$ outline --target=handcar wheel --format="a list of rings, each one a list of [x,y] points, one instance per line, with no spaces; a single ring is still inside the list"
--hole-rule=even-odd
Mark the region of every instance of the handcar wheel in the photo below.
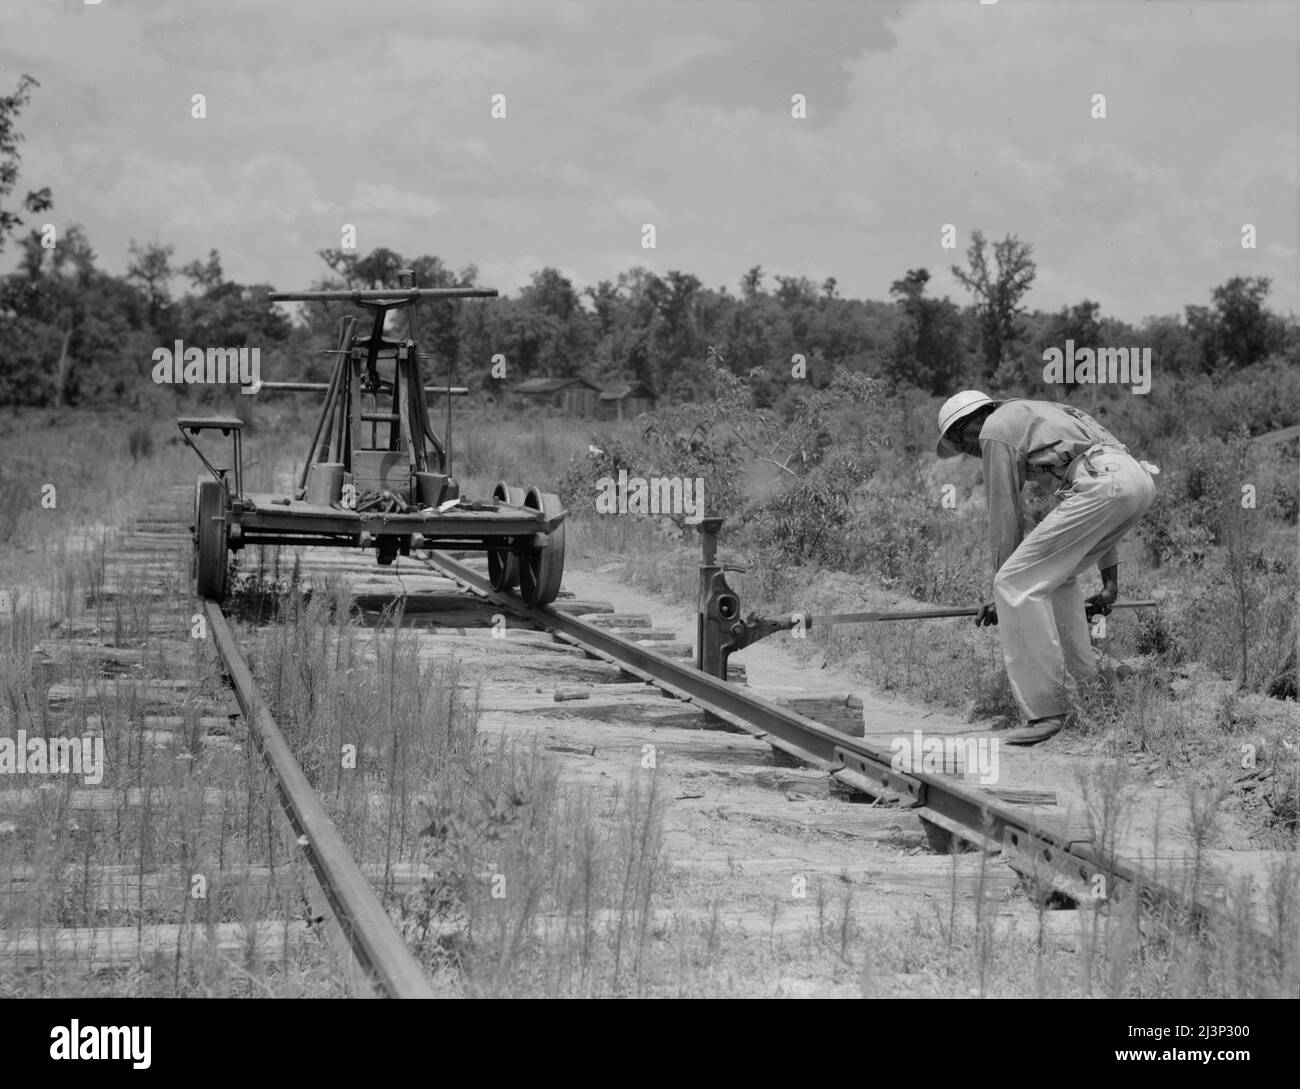
[[[525,604],[531,607],[550,604],[558,597],[563,573],[565,549],[565,527],[562,521],[549,535],[549,539],[544,548],[529,544],[525,550],[519,568],[521,596]],[[563,508],[557,496],[550,493],[541,493],[534,487],[527,490],[523,505],[531,509],[540,511],[548,518],[560,514]]]
[[[200,480],[196,487],[194,538],[195,547],[194,556],[195,589],[199,597],[220,602],[226,595],[228,556],[228,526],[223,486],[215,480]]]
[[[506,591],[516,588],[519,584],[519,567],[517,558],[510,547],[488,549],[487,554],[489,577],[492,588],[497,591]],[[503,481],[499,481],[491,494],[494,501],[506,503],[516,506],[523,506],[525,493],[524,488],[509,485]]]

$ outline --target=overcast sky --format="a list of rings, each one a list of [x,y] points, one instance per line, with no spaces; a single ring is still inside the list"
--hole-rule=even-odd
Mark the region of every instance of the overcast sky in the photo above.
[[[0,87],[8,94],[24,71],[42,82],[24,116],[20,190],[50,184],[56,208],[41,221],[83,224],[106,269],[123,272],[131,238],[174,244],[178,265],[218,248],[230,278],[302,289],[326,271],[315,251],[340,244],[342,224],[355,224],[360,254],[380,245],[479,267],[483,284],[513,293],[544,265],[557,266],[581,288],[635,266],[684,270],[734,292],[745,269],[838,280],[842,295],[881,299],[910,267],[930,268],[933,293],[968,300],[948,268],[963,255],[973,228],[998,239],[1009,232],[1032,244],[1039,273],[1027,303],[1048,310],[1089,297],[1128,321],[1209,301],[1211,289],[1235,274],[1271,276],[1275,309],[1300,310],[1298,169],[1300,5],[1290,1],[1201,3],[1044,0],[881,2],[519,0],[509,3],[328,0],[0,0]],[[943,224],[956,226],[957,251],[940,247]],[[1257,249],[1241,248],[1244,223],[1256,225]],[[793,94],[806,95],[807,119],[791,117]],[[641,247],[644,223],[656,226],[656,249]],[[506,118],[492,119],[492,95],[505,95]],[[1106,119],[1092,118],[1094,94],[1105,94]],[[202,93],[207,118],[192,118],[192,95]]]

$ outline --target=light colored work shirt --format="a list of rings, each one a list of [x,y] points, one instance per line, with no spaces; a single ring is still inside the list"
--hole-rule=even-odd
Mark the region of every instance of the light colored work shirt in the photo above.
[[[1067,469],[1074,459],[1096,444],[1123,445],[1093,418],[1071,406],[1038,400],[1014,399],[1004,402],[985,419],[979,438],[988,503],[990,550],[996,572],[1021,543],[1022,488],[1028,479],[1059,489],[1068,486]],[[1104,569],[1118,564],[1118,549],[1111,548],[1099,559],[1098,568]]]

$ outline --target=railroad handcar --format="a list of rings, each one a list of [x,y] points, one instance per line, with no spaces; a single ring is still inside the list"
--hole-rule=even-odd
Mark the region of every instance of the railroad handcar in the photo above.
[[[374,549],[381,566],[418,548],[448,548],[486,551],[492,586],[499,590],[517,589],[528,606],[551,604],[558,595],[563,572],[565,512],[556,495],[499,481],[490,497],[477,500],[464,497],[450,469],[451,398],[468,390],[425,385],[420,353],[413,338],[384,336],[386,314],[432,299],[496,297],[496,290],[473,288],[420,289],[408,284],[390,289],[270,293],[273,302],[349,301],[375,315],[369,334],[358,333],[356,316],[343,319],[329,383],[260,382],[253,392],[274,389],[323,393],[324,397],[300,479],[292,495],[245,492],[242,456],[242,421],[233,416],[183,417],[177,420],[182,436],[208,469],[195,488],[193,575],[198,596],[221,601],[228,591],[229,554],[252,545],[306,545]],[[203,431],[217,431],[231,440],[230,464],[214,464],[194,440]],[[447,397],[445,440],[430,425],[429,394]]]

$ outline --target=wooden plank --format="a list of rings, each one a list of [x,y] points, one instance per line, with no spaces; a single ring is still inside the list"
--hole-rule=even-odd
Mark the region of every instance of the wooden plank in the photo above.
[[[69,709],[75,706],[105,702],[128,703],[135,707],[166,707],[191,706],[207,714],[237,714],[237,706],[229,694],[206,694],[198,691],[199,683],[186,679],[144,679],[105,677],[89,683],[64,683],[51,685],[47,691],[47,700],[52,709]]]
[[[651,618],[645,614],[632,614],[615,612],[607,614],[591,614],[586,621],[594,626],[606,629],[638,629],[651,627]]]
[[[192,609],[187,601],[178,608],[159,608],[151,603],[146,610],[121,611],[123,638],[129,641],[142,639],[147,634],[151,638],[169,635],[181,637],[188,636],[191,626]],[[93,636],[113,635],[117,628],[118,612],[107,607],[100,618],[93,613],[83,614],[70,618],[57,618],[50,623],[48,630],[70,636],[82,635]]]
[[[242,719],[236,712],[229,715],[198,715],[197,727],[206,735],[243,737],[246,733]],[[141,727],[146,731],[161,733],[166,732],[174,733],[191,728],[191,721],[184,716],[147,714],[140,718]],[[87,715],[85,721],[84,733],[89,736],[103,735],[103,718],[98,715]]]
[[[629,771],[638,765],[644,744],[653,744],[660,767],[668,758],[720,767],[725,764],[757,765],[767,763],[769,748],[765,743],[746,734],[682,728],[674,724],[648,729],[645,723],[627,723],[620,714],[618,721],[593,721],[567,714],[585,703],[552,705],[565,713],[565,717],[539,721],[535,715],[521,716],[490,712],[480,716],[479,734],[501,733],[529,738],[541,732],[543,745],[561,746],[578,751],[595,749],[604,759],[617,754],[620,761],[625,760]]]
[[[889,840],[895,827],[920,833],[920,823],[909,811],[828,801],[802,800],[788,801],[783,800],[771,802],[716,803],[708,807],[722,820],[743,820],[778,833],[800,837],[813,833],[819,836],[845,841],[866,840]]]
[[[608,602],[589,600],[566,599],[562,596],[551,606],[556,610],[570,615],[587,617],[593,614],[613,614],[615,610],[613,605]]]
[[[553,720],[581,720],[595,724],[616,723],[621,726],[639,726],[652,729],[669,728],[695,731],[712,729],[703,712],[689,703],[647,697],[634,701],[615,701],[593,696],[578,700],[567,699],[556,702],[554,694],[548,697],[538,696],[536,701],[521,699],[507,701],[498,699],[485,689],[482,700],[492,700],[491,707],[480,701],[479,708],[482,713],[508,712],[527,718],[535,727]]]
[[[512,628],[508,625],[503,629],[484,627],[419,632],[419,644],[422,654],[426,649],[432,654],[444,653],[469,646],[504,653],[531,653],[543,655],[556,654],[583,657],[583,652],[580,648],[559,641],[551,634],[526,628]],[[366,637],[372,633],[364,633],[357,639],[359,643],[372,642]],[[499,635],[493,635],[494,630],[504,632]]]
[[[106,582],[101,588],[86,592],[84,603],[88,609],[100,604],[111,604],[117,602],[124,602],[134,605],[142,599],[157,601],[175,597],[175,587],[162,586],[152,582],[147,584],[135,585],[127,585]]]
[[[864,737],[863,702],[861,698],[848,692],[822,695],[775,695],[774,702],[789,707],[798,713],[849,736]]]
[[[554,654],[530,648],[529,652],[511,656],[507,665],[510,671],[538,675],[538,684],[546,685],[546,699],[549,700],[559,676],[556,671],[562,668],[564,682],[568,685],[588,682],[597,684],[617,678],[622,674],[617,667],[596,659],[589,659],[579,654],[569,655],[559,658]],[[454,656],[458,664],[472,667],[507,668],[503,653],[489,644],[465,644],[459,646],[442,648],[437,652],[421,656],[427,659]]]
[[[103,928],[57,928],[41,932],[0,930],[0,960],[13,969],[38,967],[53,961],[72,960],[89,972],[135,964],[160,956],[169,959],[179,952],[182,957],[214,955],[242,960],[252,951],[253,960],[272,965],[297,958],[305,947],[317,943],[308,925],[299,921],[269,921],[247,926],[242,923],[218,923],[210,928],[205,924],[157,924],[138,928],[134,926]]]
[[[998,787],[983,787],[984,792],[994,796],[1003,801],[1014,804],[1055,806],[1057,802],[1057,792],[1050,790],[1041,790],[1032,788]]]
[[[631,641],[647,648],[659,654],[678,660],[688,659],[692,660],[693,645],[681,642],[663,642],[659,643],[646,641],[636,637],[634,633],[627,633],[631,637]]]
[[[314,876],[308,868],[254,866],[226,873],[207,871],[201,866],[185,873],[173,865],[142,874],[137,866],[120,865],[83,867],[73,865],[52,873],[47,867],[17,865],[0,874],[0,889],[5,897],[0,912],[14,909],[14,898],[35,894],[47,898],[58,889],[73,909],[97,912],[152,910],[179,906],[191,896],[193,875],[200,874],[207,878],[206,896],[209,904],[222,904],[252,896],[255,900],[276,894],[289,896],[302,890],[303,879]],[[376,888],[416,889],[423,880],[434,880],[439,871],[421,863],[398,863],[386,868],[372,863],[361,868]]]
[[[410,617],[433,613],[442,616],[462,616],[461,624],[465,624],[468,617],[482,618],[482,622],[490,625],[492,614],[501,611],[499,606],[462,595],[450,593],[433,593],[408,596],[401,601],[403,616]],[[353,602],[363,612],[381,612],[394,605],[392,595],[362,593],[354,595]]]
[[[147,663],[189,668],[192,661],[192,644],[179,640],[151,640],[147,647],[119,647],[82,639],[61,640],[38,643],[32,650],[32,665],[38,667],[68,667],[83,663],[98,664],[101,668],[106,666],[139,667]]]
[[[0,812],[17,813],[36,808],[63,809],[74,812],[89,812],[104,813],[143,808],[146,795],[145,788],[134,787],[124,790],[83,788],[69,789],[61,783],[38,788],[0,789]],[[172,808],[182,802],[177,790],[170,787],[158,787],[149,792],[150,805],[154,809]],[[226,792],[215,788],[205,788],[202,797],[204,809],[219,810],[226,798]],[[11,781],[21,777],[6,776]]]

